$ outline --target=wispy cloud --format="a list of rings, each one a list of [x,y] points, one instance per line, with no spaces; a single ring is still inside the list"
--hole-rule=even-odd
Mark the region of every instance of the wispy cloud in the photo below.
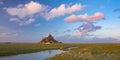
[[[18,33],[11,33],[3,32],[5,33],[0,33],[0,36],[1,38],[12,37],[18,36]]]
[[[32,14],[31,15],[36,13],[40,13],[44,11],[47,7],[48,6],[45,6],[39,3],[32,1],[31,2],[25,5],[26,10],[30,13],[28,14]]]
[[[8,28],[9,27],[0,26],[0,38],[13,37],[15,37],[19,36],[22,31],[19,30],[19,31]]]
[[[19,18],[10,18],[10,21],[13,22],[20,22]]]
[[[38,42],[40,38],[41,40],[43,35],[39,34],[41,33],[44,34],[41,32],[34,32],[34,33],[28,30],[24,31],[26,30],[16,29],[12,29],[11,27],[7,27],[3,26],[0,25],[0,42],[33,42],[31,43],[36,42]],[[31,35],[32,38],[30,38]],[[36,36],[35,37],[35,35],[36,35]],[[39,35],[40,35],[40,36],[39,37]]]
[[[34,22],[36,20],[32,18],[28,19],[27,21],[23,22],[22,21],[19,25],[21,26],[26,25],[28,25]]]
[[[39,3],[32,1],[24,5],[22,4],[17,5],[19,6],[13,7],[5,7],[4,10],[11,16],[13,17],[9,19],[11,20],[9,21],[17,22],[19,26],[20,25],[21,26],[28,25],[34,22],[35,20],[35,16],[34,18],[35,14],[37,14],[41,13],[47,9],[47,6],[45,6]],[[30,19],[25,19],[28,18]],[[24,21],[25,20],[27,21]]]
[[[77,37],[73,35],[67,34],[63,35],[54,37],[58,40],[63,41],[66,43],[120,43],[120,40],[110,37],[106,37],[105,39],[105,37],[101,38],[95,36],[90,38],[89,39],[89,35],[88,35],[81,37]]]
[[[120,16],[118,16],[118,19],[120,19]]]
[[[91,32],[95,31],[102,28],[100,27],[102,26],[95,26],[91,23],[86,23],[88,24],[84,24],[78,27],[78,29],[81,33],[82,31]]]
[[[19,26],[23,26],[28,25],[34,22],[35,20],[36,19],[32,18],[27,19],[29,20],[23,21],[18,18],[10,18],[11,23],[12,22],[14,22],[18,23]]]
[[[112,11],[116,12],[120,12],[120,8],[117,8]],[[120,19],[120,16],[118,16],[118,19]]]
[[[38,27],[42,24],[38,23],[34,25],[36,26],[34,27]]]
[[[70,14],[74,12],[82,10],[84,7],[85,6],[80,4],[76,4],[69,6],[71,5],[61,4],[60,6],[52,9],[48,12],[45,14],[42,15],[48,20],[59,16],[61,16],[66,14]]]
[[[88,14],[80,15],[73,15],[69,16],[64,19],[66,22],[80,22],[78,21],[83,22],[81,21],[85,22],[83,21],[87,22],[90,22],[95,21],[100,19],[104,19],[105,17],[105,15],[104,14],[100,12],[96,12],[93,16],[88,16]]]
[[[73,31],[70,29],[68,29],[62,32],[65,34],[66,33],[71,33]]]
[[[105,9],[105,6],[100,6],[100,9]]]
[[[30,17],[35,14],[38,13],[43,12],[47,7],[39,3],[32,1],[24,5],[22,4],[17,5],[19,6],[13,7],[5,7],[4,10],[6,10],[8,14],[12,16],[16,16],[20,18],[21,19],[25,18],[26,17]]]
[[[9,20],[12,21],[19,23],[20,26],[27,25],[31,24],[33,22],[33,18],[35,21],[35,16],[37,15],[38,17],[38,15],[43,17],[47,20],[53,19],[53,18],[65,15],[66,14],[70,14],[75,12],[78,11],[82,10],[84,7],[84,5],[79,4],[69,5],[65,4],[61,4],[61,5],[55,8],[50,9],[49,6],[46,6],[37,2],[31,1],[29,3],[25,4],[20,4],[15,7],[4,7],[3,9],[11,16],[13,17]],[[27,17],[27,20],[30,20],[25,22],[22,21],[26,20]],[[28,22],[31,21],[32,20],[32,22]],[[16,18],[18,19],[15,19]]]
[[[114,12],[120,12],[120,8],[116,8],[115,10],[114,8]]]
[[[96,20],[104,19],[105,17],[105,15],[104,14],[100,12],[96,12],[93,16],[88,16],[88,14],[80,15],[73,15],[69,16],[64,19],[66,23],[67,22],[86,22],[86,24],[83,24],[77,28],[77,34],[75,34],[79,37],[89,32],[93,32],[97,30],[101,29],[101,26],[94,26],[94,24],[90,22],[98,21]]]
[[[95,26],[91,23],[86,23],[88,24],[84,24],[78,27],[77,29],[78,31],[77,30],[77,35],[80,36],[88,32],[93,32],[102,28],[101,26]]]

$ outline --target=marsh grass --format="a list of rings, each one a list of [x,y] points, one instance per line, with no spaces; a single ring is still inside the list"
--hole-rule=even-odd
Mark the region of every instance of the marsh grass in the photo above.
[[[120,44],[77,44],[79,45],[75,45],[79,48],[74,48],[67,52],[62,53],[50,58],[47,59],[50,60],[120,60]]]
[[[47,45],[41,44],[0,44],[0,57],[7,56],[15,55],[19,54],[23,54],[37,52],[47,50],[57,49],[61,48],[65,48],[73,46],[70,44],[51,44]]]
[[[65,49],[71,47],[78,47],[76,48],[72,48],[71,50],[64,52],[60,54],[58,54],[53,57],[46,59],[49,60],[120,60],[120,44],[51,44],[47,45],[39,44],[0,44],[0,57],[7,56],[22,54],[37,52],[46,50],[57,49],[61,49],[59,48]]]

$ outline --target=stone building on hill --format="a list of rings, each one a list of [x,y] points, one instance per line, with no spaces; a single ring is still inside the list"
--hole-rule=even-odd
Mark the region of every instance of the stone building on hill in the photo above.
[[[50,33],[47,37],[43,38],[40,42],[40,44],[52,44],[61,43],[63,42],[59,42],[56,40],[54,38]]]

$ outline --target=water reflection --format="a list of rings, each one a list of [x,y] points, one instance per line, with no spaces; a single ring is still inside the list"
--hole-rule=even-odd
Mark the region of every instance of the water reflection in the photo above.
[[[22,54],[14,56],[12,56],[4,57],[0,58],[0,60],[45,60],[45,59],[53,56],[62,52],[64,51],[58,50],[46,50],[48,51],[44,51],[35,53],[26,54]]]

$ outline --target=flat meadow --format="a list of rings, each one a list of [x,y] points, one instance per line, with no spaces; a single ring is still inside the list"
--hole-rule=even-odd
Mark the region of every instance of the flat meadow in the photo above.
[[[49,60],[120,60],[120,44],[47,44],[49,45],[43,44],[0,44],[0,57],[7,56],[22,54],[31,53],[42,51],[47,50],[59,49],[62,48],[63,50],[70,47],[75,47],[77,48],[73,48],[68,51],[58,54],[53,57],[46,59]]]
[[[28,44],[30,43],[25,44],[24,42],[24,44],[18,43],[19,44],[15,43],[10,43],[12,44],[0,44],[0,57],[7,56],[15,55],[22,54],[30,53],[43,51],[46,50],[50,50],[62,48],[67,48],[73,46],[72,44],[47,44],[49,45],[45,44],[34,44],[36,43],[32,44]]]
[[[62,53],[50,58],[47,59],[50,60],[120,60],[120,44],[79,44],[78,43],[77,48],[74,48],[67,52]]]

